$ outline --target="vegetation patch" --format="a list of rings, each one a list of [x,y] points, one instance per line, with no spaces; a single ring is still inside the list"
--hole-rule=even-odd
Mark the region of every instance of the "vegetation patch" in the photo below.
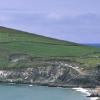
[[[56,61],[64,61],[68,62],[68,60],[72,62],[72,61],[78,63],[83,67],[86,68],[90,68],[96,66],[100,61],[100,49],[98,48],[81,45],[79,44],[66,41],[63,41],[55,39],[42,36],[25,32],[20,31],[3,27],[0,27],[0,69],[11,68],[22,68],[38,66],[43,66],[47,64],[46,62],[53,60]]]

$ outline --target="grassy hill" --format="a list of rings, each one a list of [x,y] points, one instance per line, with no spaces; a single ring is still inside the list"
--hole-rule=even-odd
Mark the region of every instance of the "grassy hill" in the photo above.
[[[100,49],[98,48],[91,47],[77,44],[75,43],[64,41],[59,40],[42,36],[25,32],[20,31],[13,29],[2,27],[0,27],[0,67],[2,68],[14,66],[19,66],[21,65],[16,61],[19,59],[25,58],[26,60],[30,58],[31,59],[37,57],[45,58],[56,57],[81,57],[89,55],[95,56],[100,55],[99,50],[100,52]],[[23,64],[20,66],[26,66],[23,62]],[[27,67],[28,65],[29,67],[30,63],[29,61]],[[11,62],[13,58],[13,62],[11,64]]]

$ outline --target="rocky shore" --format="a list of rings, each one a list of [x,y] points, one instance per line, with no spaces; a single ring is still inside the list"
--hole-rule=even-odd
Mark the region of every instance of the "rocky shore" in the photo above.
[[[62,87],[81,87],[79,86],[87,88],[88,87],[94,87],[100,84],[99,83],[99,82],[96,71],[94,72],[95,71],[82,72],[79,68],[74,65],[61,63],[61,64],[47,66],[41,66],[30,68],[13,69],[0,70],[0,82],[14,83],[29,84],[33,84],[49,86]]]

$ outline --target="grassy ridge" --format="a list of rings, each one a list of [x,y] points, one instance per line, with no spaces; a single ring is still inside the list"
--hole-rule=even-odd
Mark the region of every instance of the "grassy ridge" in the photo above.
[[[69,57],[67,56],[74,57],[80,57],[89,53],[99,52],[100,50],[100,49],[92,47],[80,45],[75,43],[70,42],[62,41],[59,40],[46,37],[34,34],[28,34],[28,33],[16,30],[2,27],[0,27],[0,67],[5,67],[3,66],[7,67],[8,65],[10,66],[11,66],[9,59],[9,55],[15,54],[18,53],[23,54],[27,54],[33,57]],[[9,64],[10,63],[10,64],[10,65]]]
[[[5,42],[20,41],[25,41],[34,42],[38,43],[36,42],[41,43],[49,43],[47,44],[51,43],[49,44],[56,44],[67,45],[71,45],[73,44],[71,42],[61,41],[60,41],[56,39],[50,38],[43,36],[38,35],[30,33],[31,34],[27,34],[27,32],[25,32],[17,30],[7,28],[1,27],[0,28],[0,42]],[[78,45],[74,43],[73,43],[74,45]]]

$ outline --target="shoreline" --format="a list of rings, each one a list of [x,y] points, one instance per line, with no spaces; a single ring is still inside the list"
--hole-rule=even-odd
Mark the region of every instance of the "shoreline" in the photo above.
[[[90,96],[92,93],[88,90],[91,88],[85,88],[80,87],[76,88],[71,88],[73,89],[86,95],[86,96]],[[100,100],[100,97],[87,97],[91,100]]]
[[[0,82],[0,85],[21,85],[25,86],[23,85],[31,87],[34,86],[44,86],[51,87],[64,88],[70,88],[78,92],[80,92],[84,94],[85,94],[86,97],[90,99],[91,100],[100,100],[100,97],[87,97],[88,96],[89,96],[93,93],[89,90],[92,89],[87,87],[85,88],[80,86],[74,85],[68,85],[62,84],[64,85],[60,84],[56,84],[52,83],[53,84],[49,83],[50,84],[44,83],[24,83],[10,82]],[[94,90],[95,90],[95,89],[94,88]]]
[[[67,88],[71,88],[80,87],[77,85],[72,85],[60,83],[44,83],[40,82],[42,83],[38,82],[34,83],[28,82],[14,82],[4,81],[0,81],[0,84],[4,84],[13,85],[13,84],[18,85],[31,85],[42,86],[55,87]]]

